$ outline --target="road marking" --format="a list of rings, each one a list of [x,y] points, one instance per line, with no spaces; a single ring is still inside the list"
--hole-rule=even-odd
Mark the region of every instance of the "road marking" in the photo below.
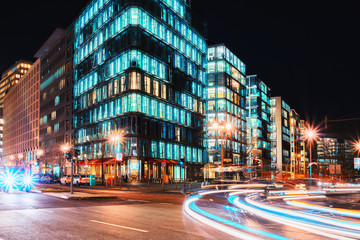
[[[168,205],[174,205],[171,203],[161,203],[159,204]]]
[[[54,212],[49,210],[43,209],[39,209],[39,210],[45,212],[52,213]]]
[[[104,222],[102,222],[94,220],[89,220],[92,222],[102,224],[116,227],[126,229],[140,232],[147,233],[148,233],[148,231],[140,229],[133,228],[129,227],[123,226],[118,225]]]

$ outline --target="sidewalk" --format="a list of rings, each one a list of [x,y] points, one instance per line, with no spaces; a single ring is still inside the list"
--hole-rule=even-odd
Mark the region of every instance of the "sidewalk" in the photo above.
[[[184,185],[182,183],[176,184],[165,184],[163,188],[163,184],[145,183],[133,183],[125,184],[127,183],[122,183],[120,188],[119,184],[116,186],[97,185],[93,186],[85,185],[81,185],[80,187],[74,186],[74,191],[82,189],[108,190],[128,192],[137,193],[164,193],[179,194],[183,194],[183,189]],[[49,193],[58,192],[56,193],[63,192],[69,192],[69,186],[65,186],[56,184],[40,184],[35,188],[35,192],[46,193],[51,192]],[[188,193],[201,188],[201,183],[186,183],[186,192]]]
[[[143,192],[158,192],[165,193],[163,192],[169,193],[182,194],[184,185],[183,186],[183,183],[174,184],[176,183],[170,184],[164,184],[164,187],[162,184],[146,183],[122,183],[120,187],[118,182],[117,186],[112,186],[114,187],[103,185],[98,185],[92,186],[82,185],[81,188],[92,189],[112,190],[121,191]],[[201,183],[187,183],[186,185],[186,189],[188,190],[192,189],[192,190],[201,188]]]
[[[100,199],[114,199],[118,197],[113,195],[95,194],[80,192],[75,192],[72,194],[71,194],[68,192],[43,192],[42,194],[54,197],[70,200],[81,200]]]

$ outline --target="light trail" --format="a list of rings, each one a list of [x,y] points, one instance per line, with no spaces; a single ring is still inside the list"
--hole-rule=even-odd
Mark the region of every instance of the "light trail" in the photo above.
[[[196,206],[195,202],[203,197],[200,195],[196,195],[189,198],[185,201],[184,205],[184,209],[185,213],[197,220],[203,223],[213,227],[221,231],[238,238],[251,240],[254,239],[264,239],[262,238],[258,238],[253,235],[250,235],[241,231],[231,228],[232,227],[242,230],[253,233],[253,234],[265,236],[273,239],[284,240],[289,240],[287,238],[270,233],[262,231],[257,229],[251,228],[217,216],[203,210]],[[203,193],[206,195],[212,193]],[[225,226],[227,225],[231,226],[231,227]]]
[[[250,198],[246,198],[246,202],[250,204],[259,208],[274,212],[280,213],[294,217],[299,218],[303,218],[312,221],[322,222],[323,223],[339,227],[351,229],[355,230],[360,231],[360,225],[355,223],[342,221],[323,217],[319,217],[317,216],[284,209],[277,207],[273,207],[259,203],[249,199]],[[347,235],[360,239],[360,233],[353,233],[347,232]]]
[[[342,240],[350,240],[359,239],[357,238],[350,238],[328,233],[329,229],[329,228],[324,227],[320,227],[298,221],[292,220],[288,218],[279,216],[275,213],[269,213],[263,210],[259,210],[258,208],[252,207],[244,202],[240,201],[238,197],[233,196],[228,198],[229,202],[230,202],[239,208],[257,215],[268,220],[276,222],[285,225],[296,228],[327,237]]]
[[[287,204],[291,206],[297,207],[314,210],[331,213],[333,214],[351,217],[358,218],[360,218],[360,211],[352,210],[337,208],[331,208],[325,207],[318,205],[308,203],[297,201],[292,201],[290,200],[295,200],[293,199],[289,200],[291,201],[286,201],[286,205]]]

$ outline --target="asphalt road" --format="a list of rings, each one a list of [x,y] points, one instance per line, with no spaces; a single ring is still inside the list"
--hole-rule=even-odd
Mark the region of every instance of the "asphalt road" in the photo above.
[[[118,200],[87,201],[65,200],[36,193],[18,193],[10,194],[0,193],[0,239],[6,240],[11,239],[233,239],[225,234],[209,228],[200,223],[195,222],[189,217],[183,215],[182,205],[177,203],[162,202],[157,199],[154,201],[141,201],[120,199]],[[172,199],[178,198],[182,201],[182,195],[173,195]]]

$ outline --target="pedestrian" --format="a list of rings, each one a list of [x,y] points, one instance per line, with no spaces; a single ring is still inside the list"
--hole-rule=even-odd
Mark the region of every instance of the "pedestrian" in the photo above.
[[[128,177],[126,173],[125,177],[125,181],[127,184],[128,180]]]

